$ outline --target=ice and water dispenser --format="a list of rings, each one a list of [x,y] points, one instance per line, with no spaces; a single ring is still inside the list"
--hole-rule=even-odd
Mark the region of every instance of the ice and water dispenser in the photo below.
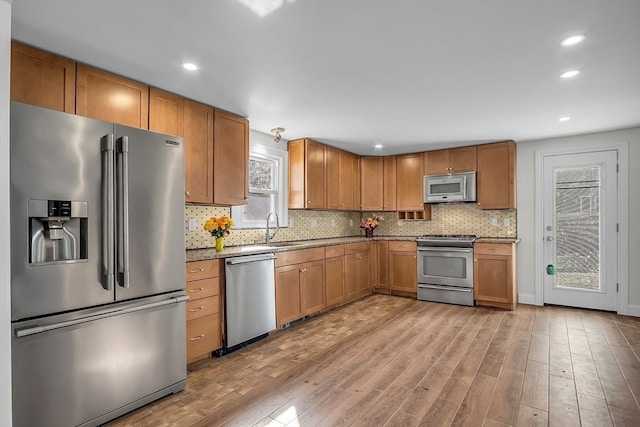
[[[64,200],[29,200],[28,210],[30,239],[29,244],[29,264],[33,265],[50,263],[83,261],[87,259],[87,232],[88,210],[87,202]]]

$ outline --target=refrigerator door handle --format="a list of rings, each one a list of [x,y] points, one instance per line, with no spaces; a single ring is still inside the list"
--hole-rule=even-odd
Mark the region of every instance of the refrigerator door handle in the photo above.
[[[16,337],[19,338],[53,330],[90,322],[107,318],[154,308],[176,303],[180,303],[189,300],[188,296],[184,295],[165,300],[117,310],[72,320],[55,323],[42,326],[38,326],[17,330],[15,332]]]
[[[102,244],[103,272],[103,286],[106,291],[113,291],[115,276],[115,257],[114,253],[115,239],[114,190],[114,134],[107,134],[101,138],[101,148],[103,160],[104,175],[102,182],[102,219],[103,217],[102,230],[103,235]]]
[[[129,276],[130,274],[129,253],[129,154],[128,152],[129,148],[128,136],[123,136],[118,139],[118,148],[120,159],[118,169],[119,177],[118,181],[120,198],[118,204],[119,226],[119,242],[118,255],[120,280],[119,285],[125,288],[130,288]]]

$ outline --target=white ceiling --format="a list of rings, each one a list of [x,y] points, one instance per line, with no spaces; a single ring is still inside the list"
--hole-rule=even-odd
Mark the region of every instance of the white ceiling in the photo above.
[[[158,0],[14,0],[12,4],[12,38],[250,118],[252,129],[267,133],[276,126],[285,128],[284,139],[308,137],[360,154],[394,154],[508,139],[519,141],[640,126],[640,0]],[[584,33],[587,38],[581,45],[563,49],[559,41],[574,33]],[[274,7],[268,14],[258,14],[244,3],[255,3]],[[560,72],[576,68],[583,72],[571,80],[559,79]],[[190,73],[180,67],[185,60],[199,64],[200,70]],[[557,122],[561,116],[572,116],[569,122]],[[377,142],[385,145],[381,151],[372,149]]]

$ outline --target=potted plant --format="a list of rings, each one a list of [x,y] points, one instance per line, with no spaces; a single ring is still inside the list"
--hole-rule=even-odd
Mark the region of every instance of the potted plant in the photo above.
[[[212,217],[205,222],[204,227],[205,230],[210,232],[210,233],[215,239],[215,249],[219,252],[223,250],[224,244],[224,236],[231,234],[230,230],[234,224],[233,220],[227,216],[222,216],[218,217]]]
[[[380,223],[384,218],[378,214],[374,214],[369,217],[362,218],[360,222],[360,228],[365,229],[365,237],[373,237],[373,231],[378,227]]]

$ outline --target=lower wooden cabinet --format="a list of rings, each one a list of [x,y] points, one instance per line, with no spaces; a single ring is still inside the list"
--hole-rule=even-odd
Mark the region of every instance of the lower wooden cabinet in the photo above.
[[[371,292],[371,242],[358,242],[356,243],[345,244],[345,276],[344,274],[346,299],[348,301],[367,294]]]
[[[325,308],[325,251],[323,247],[278,253],[275,265],[276,309],[276,323],[278,327],[307,315],[320,311]]]
[[[495,307],[514,310],[517,302],[515,256],[515,243],[475,243],[474,248],[474,297],[477,305]]]
[[[372,289],[374,292],[390,294],[388,267],[388,257],[389,241],[372,241]]]
[[[333,245],[325,247],[325,277],[326,299],[326,305],[330,306],[344,302],[346,299],[344,277],[344,245]]]
[[[388,257],[389,285],[391,291],[409,292],[414,294],[417,293],[417,250],[415,242],[405,241],[389,241]]]
[[[221,291],[220,279],[221,263],[219,259],[211,260],[191,262],[186,264],[186,292],[189,297],[186,305],[187,357],[187,363],[207,357],[214,351],[222,347]]]

